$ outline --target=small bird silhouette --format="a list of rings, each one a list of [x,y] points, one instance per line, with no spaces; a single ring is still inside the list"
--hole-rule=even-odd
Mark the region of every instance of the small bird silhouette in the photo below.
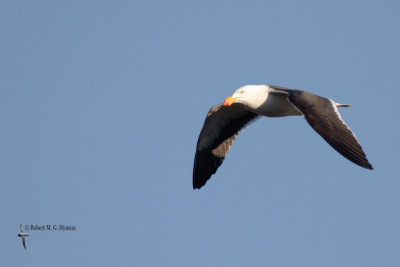
[[[25,249],[26,251],[25,237],[30,235],[25,233],[24,232],[22,228],[22,224],[20,224],[20,234],[19,232],[18,237],[21,237],[22,238],[22,242],[23,246]]]

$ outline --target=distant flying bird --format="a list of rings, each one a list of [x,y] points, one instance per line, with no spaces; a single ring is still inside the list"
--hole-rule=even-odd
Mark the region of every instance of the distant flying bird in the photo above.
[[[25,238],[27,236],[29,236],[29,234],[24,233],[23,229],[22,228],[22,224],[20,224],[20,234],[19,232],[18,237],[21,237],[22,239],[22,243],[24,248],[26,249]]]
[[[198,139],[194,162],[193,177],[193,188],[198,189],[202,187],[222,163],[241,129],[260,116],[273,117],[279,117],[297,115],[303,115],[307,121],[316,132],[338,152],[346,158],[359,166],[369,169],[373,169],[354,134],[341,118],[337,107],[351,107],[351,105],[337,103],[330,99],[324,98],[302,90],[294,90],[279,86],[267,85],[247,85],[236,90],[233,95],[225,99],[224,103],[213,106],[208,113]]]

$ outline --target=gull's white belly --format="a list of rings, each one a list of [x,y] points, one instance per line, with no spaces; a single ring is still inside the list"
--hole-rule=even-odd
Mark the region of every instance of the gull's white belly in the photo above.
[[[301,115],[302,113],[294,106],[289,102],[286,95],[270,94],[268,94],[268,96],[264,103],[263,103],[257,108],[254,111],[259,114],[264,116],[271,117],[279,117],[295,115]]]

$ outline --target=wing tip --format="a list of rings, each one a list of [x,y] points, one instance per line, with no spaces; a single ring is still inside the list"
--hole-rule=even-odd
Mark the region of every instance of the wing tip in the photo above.
[[[366,166],[362,166],[365,168],[370,170],[374,170],[374,168],[369,162]]]
[[[194,190],[198,190],[204,186],[207,182],[208,181],[212,174],[208,175],[205,176],[198,173],[194,173],[193,177],[192,184]]]
[[[192,186],[194,190],[202,188],[200,187],[202,186],[198,184],[198,181],[197,183],[195,178],[193,178]]]
[[[365,156],[363,161],[359,161],[357,162],[350,159],[350,161],[351,161],[356,164],[363,168],[370,170],[374,170],[374,168],[369,162]]]
[[[193,188],[194,190],[198,190],[204,186],[206,182],[203,183],[197,182],[194,180],[193,181]]]

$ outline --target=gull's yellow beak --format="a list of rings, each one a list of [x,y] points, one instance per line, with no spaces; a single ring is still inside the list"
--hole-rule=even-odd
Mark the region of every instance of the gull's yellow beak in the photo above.
[[[237,101],[237,98],[235,98],[231,96],[227,98],[226,98],[223,103],[223,106],[230,106]]]

